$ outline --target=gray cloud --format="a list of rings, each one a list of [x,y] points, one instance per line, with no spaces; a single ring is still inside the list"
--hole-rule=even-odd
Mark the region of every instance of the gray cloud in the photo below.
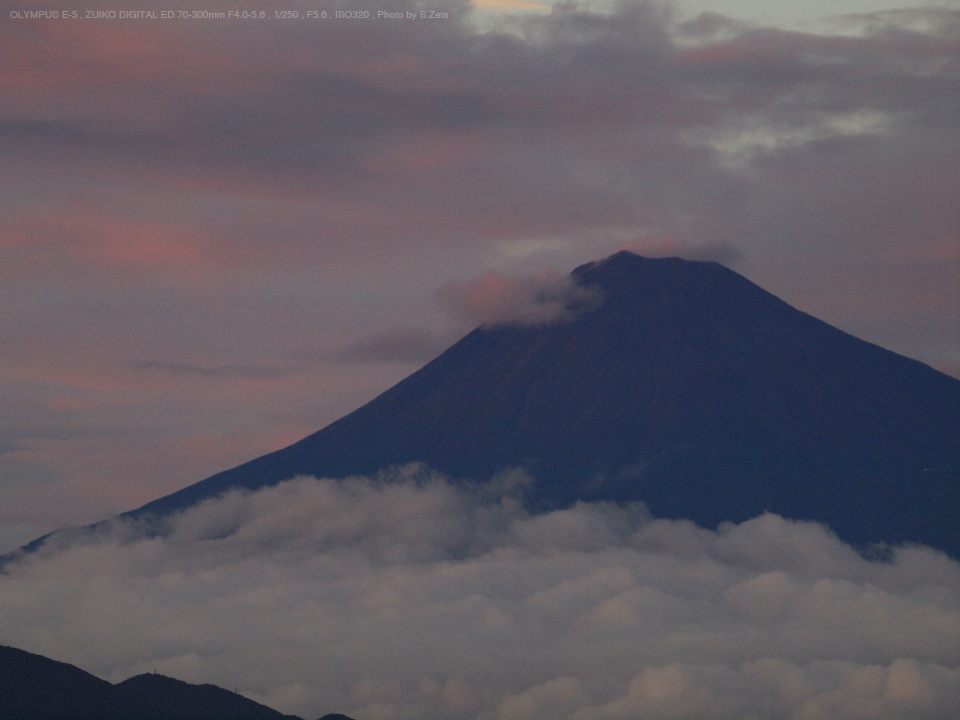
[[[128,361],[127,367],[133,370],[163,372],[175,375],[190,376],[206,378],[237,377],[247,379],[270,380],[277,379],[296,371],[294,368],[237,364],[225,364],[212,366],[145,359]]]
[[[212,174],[237,192],[275,193],[306,200],[322,195],[328,204],[368,208],[366,215],[346,223],[334,212],[320,214],[323,237],[383,244],[401,237],[448,243],[508,237],[579,236],[591,230],[656,225],[660,231],[689,233],[693,242],[721,232],[730,237],[753,232],[749,191],[768,180],[749,165],[784,152],[819,153],[823,142],[866,137],[895,146],[953,147],[955,79],[946,70],[957,14],[942,10],[917,11],[928,23],[890,14],[865,38],[829,37],[745,27],[713,15],[671,30],[670,13],[654,3],[625,3],[609,14],[567,4],[548,15],[503,22],[498,31],[477,32],[463,4],[446,23],[384,27],[379,23],[331,27],[288,26],[255,31],[258,41],[271,47],[270,61],[253,70],[247,60],[248,38],[242,28],[215,44],[207,38],[198,51],[215,54],[219,62],[178,83],[170,80],[185,61],[184,36],[156,30],[157,52],[148,58],[153,75],[139,79],[135,66],[106,54],[80,80],[92,95],[115,96],[111,83],[97,84],[100,75],[124,77],[122,123],[110,102],[96,124],[87,115],[97,109],[85,101],[73,118],[68,102],[54,124],[26,101],[2,134],[10,144],[37,155],[37,134],[58,151],[137,157],[183,181]],[[64,42],[53,59],[43,47],[44,68],[76,62],[74,43]],[[283,243],[302,248],[316,241],[318,225],[307,224]],[[231,92],[223,92],[224,77],[232,77]],[[278,234],[265,229],[275,248]]]
[[[602,292],[597,288],[579,286],[572,276],[551,273],[515,278],[489,271],[483,276],[463,282],[451,282],[437,289],[435,295],[439,302],[446,307],[455,319],[471,327],[479,325],[539,325],[570,321],[580,314],[596,308],[603,300]]]
[[[583,504],[545,515],[529,516],[511,489],[524,479],[506,475],[497,494],[460,487],[412,466],[392,472],[386,479],[294,480],[255,493],[232,492],[173,517],[164,536],[144,538],[136,527],[116,520],[85,540],[53,545],[13,566],[0,579],[0,641],[75,663],[114,681],[147,669],[239,689],[254,699],[308,717],[339,710],[363,720],[394,718],[502,720],[607,720],[637,718],[955,718],[960,710],[960,564],[926,547],[895,548],[889,563],[866,560],[822,526],[766,515],[710,532],[688,522],[651,519],[642,507]]]
[[[62,473],[11,457],[0,457],[0,486],[19,485],[29,485],[44,484],[54,482],[60,482],[64,479]],[[8,452],[14,452],[20,448],[13,448]]]
[[[18,451],[19,450],[23,449],[23,445],[18,441],[18,436],[13,436],[6,431],[0,430],[0,455]]]

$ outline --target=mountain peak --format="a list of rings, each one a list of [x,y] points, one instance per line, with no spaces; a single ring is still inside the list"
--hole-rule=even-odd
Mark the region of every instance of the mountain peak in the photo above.
[[[15,648],[0,645],[0,704],[6,717],[28,720],[103,720],[108,718],[150,720],[230,718],[234,720],[301,720],[295,716],[286,715],[237,694],[209,684],[195,685],[158,674],[140,675],[114,685],[74,666]]]
[[[777,305],[783,304],[773,296],[733,271],[716,262],[683,259],[678,257],[649,258],[626,251],[621,251],[602,260],[583,265],[573,270],[572,275],[580,286],[600,288],[608,300],[620,305],[637,307],[652,304],[677,305],[690,308],[701,302],[708,304],[720,301],[731,301],[741,304],[746,300]]]
[[[715,261],[686,259],[675,256],[651,257],[638,254],[628,250],[621,250],[605,258],[587,263],[576,268],[572,274],[576,276],[586,272],[605,274],[665,272],[713,272],[719,270],[735,275],[737,274]]]

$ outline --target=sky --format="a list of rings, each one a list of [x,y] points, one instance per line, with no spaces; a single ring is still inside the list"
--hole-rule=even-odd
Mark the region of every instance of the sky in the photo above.
[[[481,322],[553,311],[529,305],[531,287],[569,291],[566,272],[619,250],[721,261],[792,305],[860,337],[960,377],[960,2],[687,0],[670,3],[406,0],[259,3],[270,17],[275,10],[404,12],[402,19],[30,19],[30,3],[0,0],[0,553],[52,530],[111,517],[314,432],[392,386]],[[51,547],[0,576],[0,641],[69,662],[114,681],[152,669],[195,682],[214,682],[305,718],[346,710],[359,720],[701,718],[956,718],[960,713],[960,565],[927,548],[900,548],[888,564],[865,560],[823,526],[768,515],[713,530],[652,518],[641,508],[587,504],[534,518],[521,509],[522,478],[497,478],[491,496],[409,467],[397,479],[299,480],[254,494],[234,493],[174,517],[166,536],[145,539],[119,521],[95,537]],[[170,11],[236,11],[230,1],[172,2]],[[135,0],[124,9],[163,9]],[[90,6],[65,0],[58,11]]]

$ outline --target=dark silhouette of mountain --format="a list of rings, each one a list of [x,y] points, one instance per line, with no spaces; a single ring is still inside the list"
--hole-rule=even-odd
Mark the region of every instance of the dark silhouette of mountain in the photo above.
[[[294,716],[285,715],[242,696],[210,684],[195,685],[154,673],[135,676],[114,686],[119,706],[129,717],[141,720],[192,720],[220,718],[234,720],[300,720]]]
[[[0,716],[24,720],[98,720],[114,717],[113,685],[71,665],[7,646],[0,646]]]
[[[242,696],[212,685],[194,685],[157,674],[143,674],[114,685],[71,665],[7,646],[0,646],[0,717],[20,720],[301,720],[295,716],[285,715]]]
[[[567,322],[535,326],[479,327],[417,372],[356,411],[296,443],[147,504],[129,515],[166,514],[236,487],[258,489],[301,474],[333,477],[374,473],[388,466],[420,461],[453,477],[481,481],[506,468],[524,466],[535,480],[528,502],[537,510],[566,506],[577,500],[644,501],[655,516],[690,519],[708,528],[724,521],[744,521],[765,511],[826,523],[844,539],[855,544],[921,542],[960,558],[960,382],[923,364],[858,339],[797,310],[720,264],[675,259],[646,259],[625,251],[572,272],[579,285],[598,288],[604,299]]]

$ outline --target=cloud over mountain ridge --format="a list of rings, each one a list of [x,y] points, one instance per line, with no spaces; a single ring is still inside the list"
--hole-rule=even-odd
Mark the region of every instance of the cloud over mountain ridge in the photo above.
[[[238,689],[256,701],[307,717],[336,706],[356,717],[611,720],[630,717],[831,718],[951,718],[960,712],[960,564],[927,547],[896,548],[888,562],[867,560],[821,525],[787,520],[770,514],[710,531],[685,521],[654,520],[642,506],[587,503],[536,516],[523,508],[524,477],[514,474],[496,479],[494,487],[457,484],[416,465],[373,478],[354,477],[338,481],[301,478],[254,492],[237,490],[170,516],[165,536],[145,537],[129,518],[114,520],[84,542],[44,547],[0,575],[0,616],[5,618],[4,641],[71,662],[113,680],[148,670]]]

